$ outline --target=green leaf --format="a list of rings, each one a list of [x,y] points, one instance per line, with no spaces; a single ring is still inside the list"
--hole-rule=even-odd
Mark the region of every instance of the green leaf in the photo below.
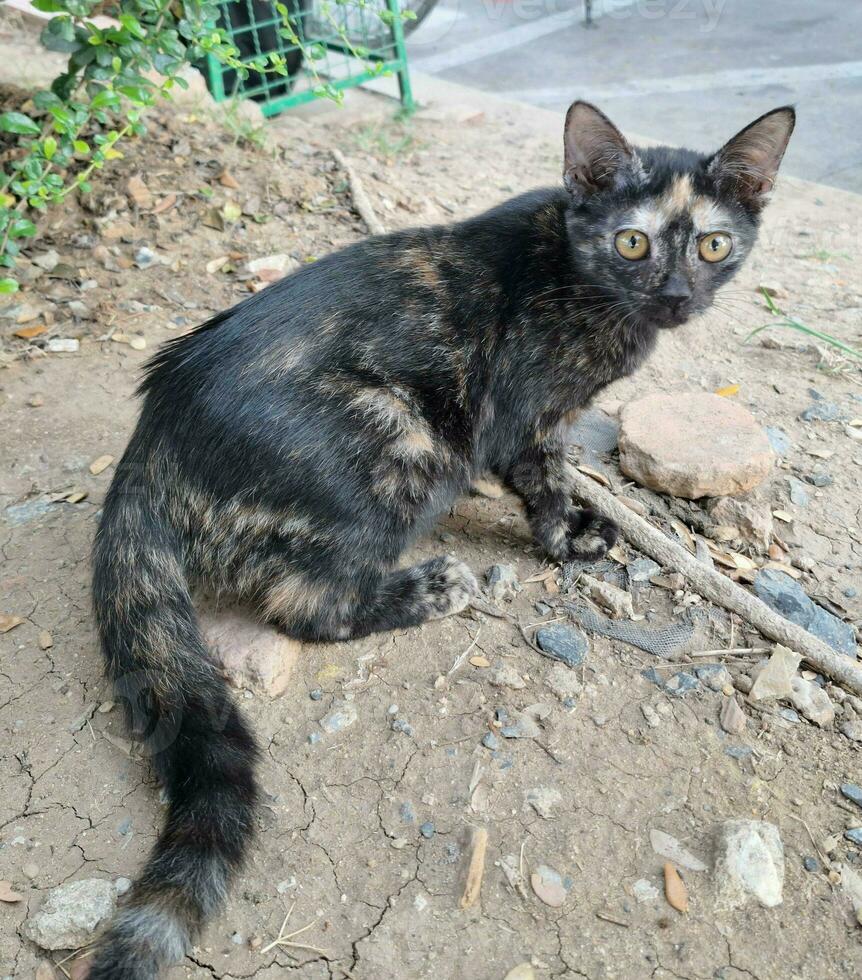
[[[73,142],[73,146],[76,152],[84,155],[89,154],[90,150],[88,143],[83,140],[76,140]]]
[[[0,294],[9,294],[17,292],[19,287],[16,281],[8,278],[0,279]]]
[[[11,239],[26,237],[30,237],[36,234],[37,229],[34,223],[28,219],[24,218],[20,218],[12,222],[9,235]]]
[[[57,140],[49,136],[43,142],[43,153],[46,159],[50,161],[55,155],[57,148]]]
[[[39,135],[40,129],[38,125],[29,117],[22,113],[13,111],[4,113],[0,116],[0,131],[5,132],[22,135]]]
[[[59,12],[63,10],[63,5],[55,0],[31,0],[31,6],[40,11],[48,13]]]

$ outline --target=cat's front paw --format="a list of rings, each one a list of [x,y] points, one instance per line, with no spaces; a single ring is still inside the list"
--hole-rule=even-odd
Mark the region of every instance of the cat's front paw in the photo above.
[[[603,558],[618,540],[619,530],[616,524],[602,517],[590,508],[577,509],[573,508],[569,513],[568,560],[595,561]]]
[[[471,600],[479,591],[477,580],[467,565],[452,556],[442,556],[418,566],[423,569],[422,593],[429,610],[429,618],[436,619],[458,613],[465,609]]]

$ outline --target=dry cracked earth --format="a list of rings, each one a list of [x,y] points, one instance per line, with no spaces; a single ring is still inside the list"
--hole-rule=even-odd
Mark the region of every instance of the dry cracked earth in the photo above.
[[[782,714],[776,702],[751,705],[743,698],[757,655],[722,657],[747,718],[744,732],[730,736],[717,722],[724,695],[704,685],[677,697],[641,673],[654,666],[662,677],[699,664],[687,651],[666,662],[627,644],[591,635],[585,661],[569,675],[531,645],[538,622],[567,622],[565,603],[588,604],[569,569],[529,583],[545,570],[514,498],[465,498],[410,558],[452,550],[482,576],[495,563],[513,566],[521,590],[459,616],[357,643],[304,647],[283,695],[241,694],[263,749],[259,843],[226,908],[171,976],[501,980],[521,963],[519,977],[719,980],[821,980],[862,975],[862,936],[841,872],[862,873],[862,850],[842,834],[862,823],[862,811],[840,794],[839,784],[861,781],[860,747],[838,730],[855,712],[845,693],[826,686],[839,715],[825,729]],[[25,263],[30,285],[1,312],[0,613],[22,621],[0,637],[0,874],[19,899],[0,903],[0,978],[82,972],[87,950],[44,951],[24,933],[51,888],[76,879],[131,879],[158,831],[161,801],[145,761],[128,741],[101,676],[89,603],[89,547],[112,467],[93,475],[89,465],[104,455],[119,458],[134,421],[133,385],[150,350],[248,293],[244,262],[277,253],[305,262],[364,233],[330,149],[338,145],[354,163],[388,227],[452,219],[558,176],[557,147],[534,135],[515,110],[440,109],[404,127],[375,115],[343,125],[299,123],[273,131],[269,150],[227,138],[202,112],[189,107],[155,116],[148,141],[132,146],[91,197],[48,219],[30,258],[58,252],[51,271]],[[739,384],[735,399],[790,439],[786,454],[759,492],[760,507],[788,512],[779,534],[804,588],[835,603],[849,622],[861,622],[860,586],[862,449],[840,423],[800,421],[811,387],[852,415],[862,414],[859,370],[787,330],[742,345],[746,333],[768,319],[756,286],[777,283],[784,306],[800,319],[859,346],[862,281],[855,253],[862,203],[850,195],[785,180],[771,211],[762,246],[721,310],[664,339],[648,368],[607,393],[605,405],[655,391],[708,391]],[[785,875],[781,905],[724,907],[713,862],[716,833],[725,820],[748,818],[773,823],[784,846]],[[647,584],[634,593],[634,609],[656,627],[678,621],[691,604],[705,609],[698,649],[764,646],[744,624],[690,596]],[[700,509],[624,483],[612,452],[602,460],[606,475],[670,533],[674,519],[696,528]],[[677,861],[690,902],[684,915],[666,902],[654,831],[669,835],[707,866],[698,872]],[[477,827],[489,833],[480,897],[471,908],[459,908]],[[802,506],[789,501],[787,477],[827,466],[832,479]],[[526,708],[529,737],[506,738],[501,731]],[[50,337],[80,341],[75,353],[49,352]],[[128,180],[139,174],[152,200],[135,201]],[[28,340],[12,335],[28,324],[48,327]],[[597,571],[618,582],[622,566],[610,561]],[[320,726],[334,709],[352,724]]]

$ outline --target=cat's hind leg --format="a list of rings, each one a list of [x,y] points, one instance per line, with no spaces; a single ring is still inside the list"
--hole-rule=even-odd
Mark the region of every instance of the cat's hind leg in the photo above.
[[[343,640],[359,638],[377,632],[406,628],[462,611],[478,591],[477,580],[467,565],[452,556],[438,556],[413,566],[391,570],[365,568],[354,580],[317,586],[304,577],[300,584],[294,572],[272,583],[266,592],[264,607],[267,617],[289,634],[306,640]]]

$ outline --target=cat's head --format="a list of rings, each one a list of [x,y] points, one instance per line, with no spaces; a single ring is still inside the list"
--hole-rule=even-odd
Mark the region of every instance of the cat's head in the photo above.
[[[755,242],[761,209],[765,206],[796,119],[793,107],[780,107],[756,119],[711,156],[667,147],[644,149],[632,147],[608,118],[591,104],[578,101],[571,106],[566,117],[564,182],[572,200],[568,212],[568,232],[584,297],[620,314],[661,327],[676,326],[711,305],[716,289],[733,277]]]

